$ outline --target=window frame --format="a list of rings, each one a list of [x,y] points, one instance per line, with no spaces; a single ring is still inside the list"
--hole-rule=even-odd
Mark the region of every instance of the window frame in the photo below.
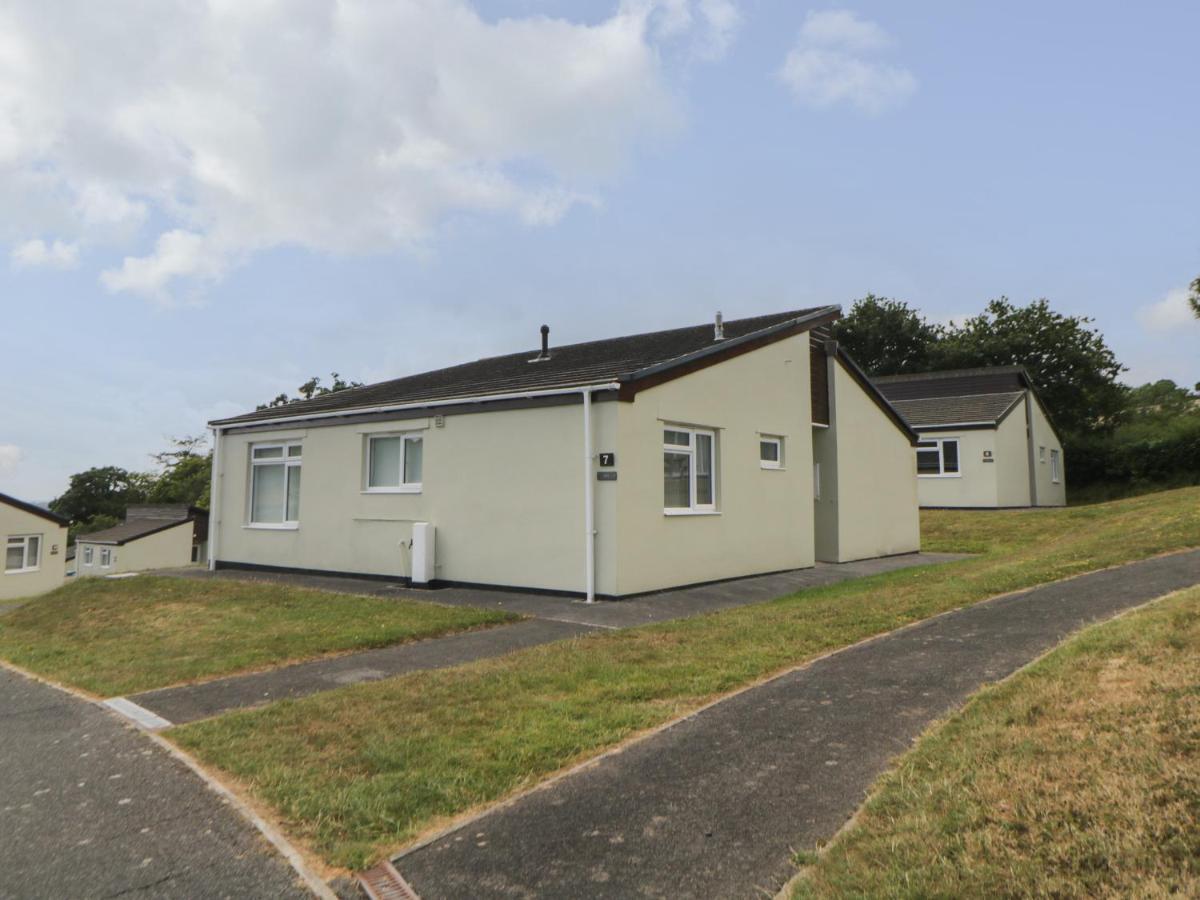
[[[784,451],[784,437],[779,435],[760,434],[758,438],[760,455],[759,460],[760,468],[766,470],[784,470],[785,466]],[[776,448],[776,460],[764,459],[762,455],[763,444],[774,444]]]
[[[6,552],[4,575],[26,574],[40,571],[40,566],[44,541],[44,534],[30,534],[8,535],[5,546]],[[22,567],[9,569],[7,562],[7,553],[10,548],[18,545],[22,547]],[[33,565],[29,565],[29,549],[31,541],[36,542],[36,553]]]
[[[424,450],[424,431],[414,431],[410,430],[373,433],[364,436],[366,444],[364,455],[363,482],[362,493],[377,494],[420,494],[423,488]],[[375,440],[397,439],[401,440],[401,450],[398,465],[398,484],[387,486],[374,486],[370,483]],[[417,441],[421,443],[422,450],[421,467],[421,481],[411,482],[404,482],[409,444]]]
[[[94,565],[94,548],[89,545],[83,547],[82,558],[82,566],[91,567]]]
[[[100,551],[99,568],[112,568],[114,559],[113,558],[113,549],[110,547],[101,547]]]
[[[917,454],[923,451],[928,452],[934,448],[921,445],[936,444],[939,472],[922,473],[919,468],[919,461],[917,474],[918,478],[962,478],[962,464],[961,441],[960,437],[941,437],[931,438],[919,437],[916,449]],[[945,458],[944,447],[945,443],[954,443],[956,447],[956,470],[948,473],[945,468]]]
[[[288,519],[288,500],[293,469],[302,470],[303,458],[303,442],[299,439],[287,439],[248,444],[250,471],[247,509],[245,527],[254,529],[275,530],[295,530],[299,528],[298,508],[295,519]],[[284,470],[282,522],[262,522],[254,520],[256,482],[255,474],[257,467],[281,466]],[[279,449],[282,453],[277,457],[256,458],[256,450]],[[297,452],[291,453],[294,448]]]
[[[1051,482],[1055,484],[1061,483],[1061,451],[1051,447],[1050,452]]]
[[[718,456],[717,429],[669,424],[661,423],[663,437],[662,441],[664,489],[665,489],[665,454],[670,453],[687,456],[689,460],[689,507],[667,507],[664,493],[663,508],[664,515],[671,516],[702,515],[718,515],[718,491],[717,464]],[[698,465],[697,436],[709,437],[710,447],[709,470],[712,499],[710,503],[701,504],[697,502],[697,485]],[[687,445],[667,443],[665,434],[669,431],[689,435],[689,441]]]

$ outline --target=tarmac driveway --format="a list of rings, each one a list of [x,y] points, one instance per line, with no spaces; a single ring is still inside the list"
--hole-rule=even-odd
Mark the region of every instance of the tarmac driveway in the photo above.
[[[286,861],[245,819],[181,762],[118,717],[71,695],[0,667],[0,899],[145,897],[202,898],[250,897],[297,898],[312,896]]]

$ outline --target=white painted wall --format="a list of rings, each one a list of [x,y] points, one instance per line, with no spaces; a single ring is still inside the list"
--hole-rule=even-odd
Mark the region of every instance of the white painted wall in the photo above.
[[[814,429],[817,460],[821,462],[822,488],[821,499],[817,501],[817,559],[840,562],[919,551],[920,530],[914,450],[908,438],[876,404],[838,360],[831,360],[831,429]]]
[[[1032,414],[1035,469],[1037,481],[1037,500],[1039,506],[1062,506],[1066,504],[1066,469],[1062,446],[1054,430],[1037,400],[1030,395],[1029,399]],[[1051,478],[1050,450],[1057,450],[1059,454],[1060,477],[1057,484]],[[1046,450],[1043,461],[1040,451],[1043,446]]]
[[[1026,507],[1031,505],[1029,467],[1029,441],[1023,400],[999,424],[995,432],[995,464],[997,483],[997,500],[995,505],[1001,507]]]
[[[41,539],[40,562],[37,571],[5,573],[4,557],[0,555],[0,601],[36,596],[59,587],[65,579],[65,554],[67,546],[67,528],[51,520],[0,502],[0,553],[5,553],[7,546],[7,539],[11,536],[38,535]]]
[[[673,586],[811,566],[815,562],[812,505],[812,448],[808,334],[800,334],[638,393],[632,403],[618,403],[619,480],[607,487],[616,486],[618,529],[617,587],[623,595]],[[667,423],[717,430],[717,514],[683,516],[663,513],[663,428]],[[779,469],[762,469],[759,459],[759,434],[784,437],[784,466]]]
[[[994,429],[975,429],[977,430],[920,432],[921,439],[959,438],[959,475],[934,476],[918,475],[917,480],[919,501],[921,507],[974,507],[993,508],[998,505],[998,477],[995,462],[985,462],[985,453],[991,453],[994,461],[996,449],[996,433]]]

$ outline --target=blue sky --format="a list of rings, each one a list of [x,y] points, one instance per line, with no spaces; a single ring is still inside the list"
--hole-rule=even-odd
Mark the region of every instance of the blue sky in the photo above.
[[[20,0],[0,17],[0,367],[7,390],[0,422],[0,491],[39,501],[62,492],[71,473],[105,463],[144,470],[168,436],[198,433],[210,418],[242,411],[329,370],[366,382],[536,345],[538,325],[549,322],[554,342],[574,341],[781,309],[851,301],[869,292],[902,298],[938,321],[964,317],[1001,293],[1020,303],[1046,296],[1059,311],[1093,316],[1136,383],[1165,376],[1190,385],[1200,380],[1200,327],[1184,314],[1184,287],[1200,273],[1200,71],[1194,66],[1200,7],[1190,3],[806,4],[704,0],[347,3],[157,4],[152,14],[82,4],[70,15]]]

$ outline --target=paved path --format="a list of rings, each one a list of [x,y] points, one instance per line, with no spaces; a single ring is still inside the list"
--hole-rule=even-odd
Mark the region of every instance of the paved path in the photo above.
[[[961,559],[962,554],[915,554],[836,565],[820,565],[814,568],[657,593],[625,601],[588,604],[554,596],[479,589],[447,589],[425,592],[365,579],[224,570],[213,573],[193,568],[164,573],[194,578],[249,579],[275,581],[339,591],[396,597],[407,596],[455,605],[501,608],[535,618],[515,624],[333,657],[198,684],[147,691],[127,698],[170,724],[183,724],[228,711],[420,670],[449,667],[587,633],[597,629],[622,628],[696,615],[724,608],[768,600],[809,588],[889,571]]]
[[[736,696],[396,859],[395,865],[424,900],[444,898],[757,897],[773,895],[793,873],[791,853],[830,838],[861,803],[871,783],[933,720],[958,706],[983,683],[1005,677],[1082,626],[1200,581],[1200,550],[1085,576],[972,606],[846,650]]]
[[[66,693],[0,668],[0,898],[103,898],[119,896],[208,898],[229,897],[310,897],[293,870],[261,835],[182,763],[114,715]]]

